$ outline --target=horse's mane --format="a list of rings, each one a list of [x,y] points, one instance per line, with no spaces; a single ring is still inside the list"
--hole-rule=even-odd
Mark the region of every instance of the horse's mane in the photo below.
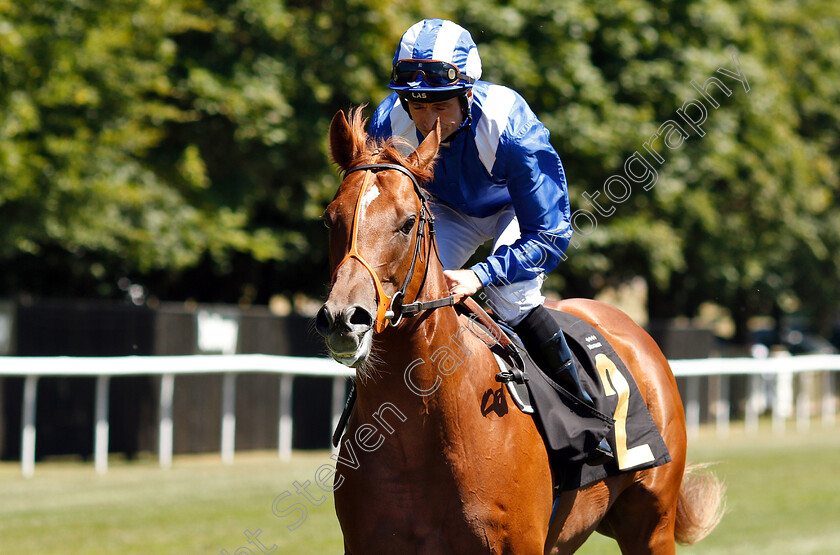
[[[366,132],[367,119],[363,116],[364,105],[350,109],[348,121],[350,126],[353,145],[353,159],[351,166],[376,162],[398,164],[409,170],[421,184],[428,181],[433,177],[433,164],[423,167],[418,164],[416,157],[410,156],[414,149],[408,141],[399,136],[394,136],[383,139],[372,137]],[[408,151],[408,155],[402,154]]]

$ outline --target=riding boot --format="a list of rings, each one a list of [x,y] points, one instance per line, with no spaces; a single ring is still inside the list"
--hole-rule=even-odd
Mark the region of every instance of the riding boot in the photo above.
[[[558,324],[545,307],[541,305],[533,309],[514,329],[529,353],[548,376],[584,403],[594,407],[594,402],[589,394],[583,389],[572,354],[563,333]],[[607,440],[603,439],[597,447],[590,464],[600,464],[612,458],[613,454]]]

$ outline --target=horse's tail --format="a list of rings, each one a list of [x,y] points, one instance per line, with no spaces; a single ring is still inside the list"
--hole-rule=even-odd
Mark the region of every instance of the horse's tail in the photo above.
[[[703,464],[687,465],[684,473],[678,496],[675,531],[675,540],[681,544],[694,544],[708,535],[719,523],[725,511],[726,506],[725,499],[726,486],[713,473],[703,470],[709,465]]]

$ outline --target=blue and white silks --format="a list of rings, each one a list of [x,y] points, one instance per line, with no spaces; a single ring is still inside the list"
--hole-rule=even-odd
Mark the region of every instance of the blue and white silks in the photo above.
[[[442,144],[433,179],[424,188],[440,202],[476,221],[495,216],[512,207],[519,233],[515,240],[499,241],[503,228],[476,244],[461,246],[471,255],[480,243],[496,238],[493,255],[471,267],[488,290],[536,281],[538,296],[543,274],[553,270],[560,262],[571,238],[570,211],[565,174],[559,157],[549,141],[549,133],[520,95],[506,87],[479,81],[472,87],[471,118],[448,141]],[[402,106],[396,93],[392,93],[377,107],[368,131],[374,137],[403,136],[415,149],[423,138]],[[449,257],[448,248],[439,234],[442,261],[446,269],[456,269],[461,266],[447,267],[447,262],[454,264],[467,262],[459,252]],[[438,228],[447,225],[442,220]]]

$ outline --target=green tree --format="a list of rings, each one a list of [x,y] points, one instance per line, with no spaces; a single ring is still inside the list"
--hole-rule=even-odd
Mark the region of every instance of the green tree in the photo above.
[[[181,2],[148,3],[131,1],[97,4],[37,1],[27,3],[3,3],[0,42],[3,64],[0,91],[2,113],[0,143],[0,257],[3,263],[3,288],[5,292],[27,290],[42,294],[113,294],[117,276],[163,269],[176,270],[195,265],[204,252],[222,261],[227,250],[236,249],[266,260],[280,253],[281,243],[273,229],[250,229],[248,207],[238,203],[222,203],[214,191],[206,163],[192,141],[160,155],[168,140],[167,127],[196,119],[193,108],[178,102],[179,91],[171,69],[179,51],[172,37],[213,27],[213,18]]]
[[[0,94],[0,263],[4,269],[0,294],[30,293],[51,295],[119,295],[117,278],[129,276],[158,296],[234,301],[245,292],[264,302],[272,292],[314,290],[312,276],[327,273],[319,215],[335,187],[335,173],[326,160],[325,137],[333,106],[364,102],[379,85],[374,66],[388,67],[378,46],[389,27],[382,14],[363,3],[338,5],[325,11],[318,6],[292,6],[254,1],[222,2],[179,0],[74,3],[38,0],[23,5],[0,2],[0,54],[4,63]],[[356,44],[360,53],[349,52],[345,44]]]
[[[838,308],[838,299],[832,293],[840,276],[833,251],[837,240],[837,121],[840,79],[837,49],[840,15],[835,3],[821,1],[756,3],[716,1],[704,2],[512,2],[501,8],[476,10],[467,2],[460,13],[468,28],[479,29],[486,78],[512,86],[523,93],[549,128],[569,176],[573,208],[589,208],[582,195],[598,193],[609,217],[600,217],[595,230],[581,220],[578,248],[569,248],[570,259],[553,282],[566,295],[593,295],[603,286],[641,274],[650,286],[649,309],[652,318],[694,315],[702,302],[713,301],[731,309],[743,341],[749,316],[769,312],[779,303],[824,316]],[[676,110],[692,97],[705,102],[708,113],[701,136],[696,130],[675,150],[658,145],[664,160],[657,163],[643,147],[663,122],[677,119]],[[649,191],[634,183],[631,197],[620,203],[607,202],[602,188],[611,175],[626,175],[624,164],[638,151],[657,171],[656,185]],[[691,85],[692,79],[700,85],[715,75],[733,91],[729,97],[712,87],[717,109]],[[749,81],[750,91],[715,70],[722,67],[734,72],[733,48]]]
[[[549,0],[402,2],[264,2],[256,0],[180,0],[84,2],[0,0],[0,294],[120,296],[118,278],[134,280],[160,298],[264,302],[275,293],[320,295],[327,280],[326,235],[318,219],[337,188],[338,175],[327,159],[326,134],[336,109],[382,100],[394,47],[404,29],[423,17],[448,17],[470,29],[483,55],[484,78],[519,90],[549,128],[569,178],[573,209],[592,208],[583,195],[598,193],[608,216],[598,215],[597,227],[578,219],[576,245],[549,283],[565,295],[592,296],[605,286],[640,275],[649,282],[651,317],[693,315],[704,301],[730,307],[743,337],[749,315],[799,309],[826,322],[840,302],[834,293],[840,270],[835,253],[840,241],[837,174],[840,85],[840,9],[828,0],[755,2],[713,0],[684,2]],[[720,107],[710,108],[701,129],[672,149],[659,145],[663,160],[656,163],[643,146],[688,99],[701,97],[690,83],[721,77],[733,94],[712,93]],[[602,187],[637,152],[657,170],[656,185],[647,191],[637,182],[623,202],[607,202]],[[734,70],[733,48],[749,82],[750,91],[715,70]]]

